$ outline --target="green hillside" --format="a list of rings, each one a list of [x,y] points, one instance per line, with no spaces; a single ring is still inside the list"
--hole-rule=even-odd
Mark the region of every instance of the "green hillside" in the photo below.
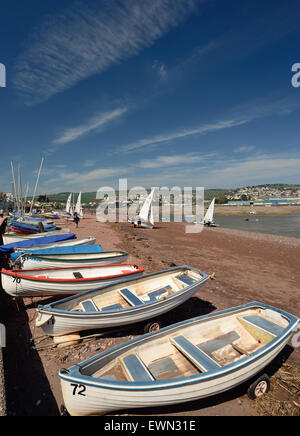
[[[209,190],[205,190],[205,198],[206,200],[210,200],[214,198],[215,197],[219,197],[224,195],[229,191],[226,189],[207,189]],[[70,194],[69,192],[65,192],[63,193],[53,194],[47,195],[49,202],[66,203],[67,199]],[[87,193],[82,193],[82,203],[88,204],[88,203],[92,202],[96,202],[96,192],[85,192]],[[78,194],[79,193],[74,193],[74,202],[76,202]]]

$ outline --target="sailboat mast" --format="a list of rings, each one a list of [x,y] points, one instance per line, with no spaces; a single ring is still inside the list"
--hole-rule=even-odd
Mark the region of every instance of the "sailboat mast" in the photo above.
[[[18,167],[18,171],[19,187],[19,195],[20,207],[20,211],[22,217],[23,215],[23,197],[22,188],[21,171],[21,167],[19,163]]]
[[[25,208],[26,206],[27,200],[29,189],[29,183],[27,183],[26,188],[26,190],[24,202]]]
[[[32,211],[32,210],[35,198],[37,188],[39,180],[43,165],[44,161],[44,156],[41,161],[41,162],[37,178],[34,191],[33,197],[31,202],[30,213],[31,215]]]
[[[15,178],[14,169],[13,161],[11,161],[11,165],[12,173],[13,183],[15,198],[17,206],[17,209],[19,213],[19,202],[18,195],[17,191]]]

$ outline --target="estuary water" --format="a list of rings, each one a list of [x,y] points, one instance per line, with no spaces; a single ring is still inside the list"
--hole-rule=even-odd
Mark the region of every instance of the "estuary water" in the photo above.
[[[221,227],[246,231],[269,234],[300,238],[300,215],[276,216],[261,216],[257,215],[241,216],[225,216],[215,215],[215,222],[221,226]]]

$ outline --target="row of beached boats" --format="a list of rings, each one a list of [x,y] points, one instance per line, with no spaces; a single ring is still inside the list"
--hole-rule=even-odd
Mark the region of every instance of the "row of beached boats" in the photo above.
[[[267,391],[269,382],[266,377],[259,377],[262,371],[278,354],[288,342],[298,323],[298,318],[282,310],[257,302],[247,304],[220,312],[191,319],[160,329],[159,316],[174,309],[189,299],[208,282],[210,276],[195,267],[181,266],[145,275],[142,267],[128,262],[128,253],[120,251],[104,251],[93,237],[78,238],[66,229],[54,230],[45,234],[31,234],[9,233],[3,235],[4,245],[0,246],[0,251],[9,258],[9,265],[1,271],[2,287],[12,297],[70,295],[47,304],[38,306],[36,324],[48,336],[55,337],[88,330],[115,328],[146,321],[148,333],[106,351],[86,361],[59,372],[65,407],[70,415],[99,415],[122,409],[163,406],[181,403],[221,393],[257,376],[251,387],[252,396],[258,396]]]

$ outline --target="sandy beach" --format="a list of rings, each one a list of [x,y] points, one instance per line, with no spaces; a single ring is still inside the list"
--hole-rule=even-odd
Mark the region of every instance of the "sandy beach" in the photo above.
[[[300,317],[299,285],[300,279],[299,259],[300,255],[300,239],[290,238],[218,228],[205,228],[200,234],[186,234],[184,224],[172,223],[159,223],[155,230],[136,229],[125,223],[110,223],[104,224],[96,222],[95,216],[90,216],[79,222],[79,228],[75,229],[75,224],[68,222],[66,226],[76,233],[78,237],[91,235],[96,237],[104,250],[120,249],[130,252],[129,260],[143,266],[146,273],[184,264],[196,267],[209,274],[215,273],[215,279],[210,281],[198,294],[182,306],[162,317],[163,326],[196,316],[202,315],[252,301],[259,301],[277,306]],[[41,336],[42,330],[35,328],[35,307],[44,300],[40,298],[29,298],[16,302],[2,295],[6,305],[5,318],[8,333],[7,344],[4,354],[5,379],[7,398],[7,414],[12,415],[58,415],[62,399],[59,380],[57,374],[61,367],[69,367],[126,340],[142,333],[142,326],[132,326],[117,333],[74,346],[60,349],[50,349],[38,352],[30,349],[30,338]],[[293,349],[288,345],[268,370],[272,376],[272,392],[266,396],[270,399],[253,402],[247,398],[245,385],[220,396],[167,408],[121,411],[116,414],[145,415],[184,415],[188,416],[241,415],[274,414],[299,414],[300,410],[292,392],[280,387],[280,371],[288,372],[299,377],[300,371],[300,349]]]

